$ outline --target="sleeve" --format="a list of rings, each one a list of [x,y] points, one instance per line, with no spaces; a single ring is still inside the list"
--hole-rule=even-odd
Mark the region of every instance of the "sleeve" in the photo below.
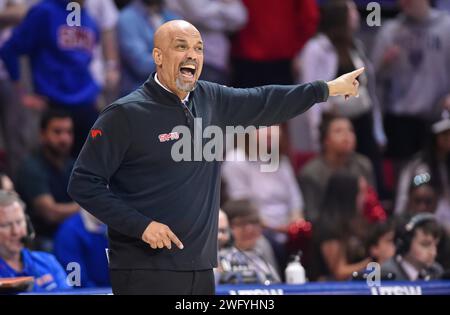
[[[117,28],[118,43],[122,61],[126,66],[129,69],[138,77],[144,78],[149,76],[149,74],[155,71],[155,65],[153,59],[152,52],[153,46],[149,47],[140,35],[144,31],[137,29],[139,24],[129,20],[133,17],[128,14],[121,14],[118,21]]]
[[[110,190],[109,183],[112,176],[120,167],[130,144],[132,137],[130,124],[125,114],[119,106],[112,106],[104,111],[94,125],[89,136],[84,145],[75,164],[69,183],[68,194],[85,209],[111,228],[127,236],[140,239],[144,231],[152,220],[128,205]]]
[[[319,210],[320,204],[320,189],[316,183],[306,174],[301,174],[299,177],[298,182],[304,198],[304,209],[305,218],[313,222],[316,222],[318,218],[320,209]]]
[[[363,155],[364,161],[364,175],[372,187],[376,187],[377,183],[375,177],[374,169],[370,160],[364,156]]]
[[[75,230],[68,228],[64,224],[57,233],[54,243],[54,253],[57,259],[61,264],[63,266],[67,266],[70,262],[75,262],[79,264],[81,272],[81,287],[95,287],[95,283],[92,282],[89,278],[87,270],[87,266],[84,257],[83,250],[81,242],[78,238],[78,234]]]
[[[381,78],[385,75],[384,70],[382,66],[383,59],[387,48],[392,44],[391,41],[390,34],[393,34],[394,30],[393,29],[392,24],[387,24],[382,28],[381,28],[376,37],[375,42],[373,46],[372,56],[372,60],[376,75]]]
[[[66,280],[67,276],[65,271],[58,261],[56,260],[55,256],[49,254],[49,256],[47,262],[48,264],[51,268],[51,273],[57,286],[58,291],[59,290],[64,289],[70,289],[71,287],[67,284]]]
[[[368,82],[367,85],[370,98],[372,103],[373,113],[373,134],[376,141],[378,145],[386,145],[387,139],[384,131],[382,110],[379,100],[376,89],[376,77],[374,68],[372,62],[367,58],[365,49],[363,43],[357,42],[357,46],[360,53],[363,57],[366,70],[366,74],[368,78]]]
[[[408,201],[408,193],[409,187],[413,177],[412,173],[412,164],[406,166],[401,172],[399,177],[397,189],[397,194],[395,202],[394,213],[399,216],[405,212]]]
[[[50,188],[44,171],[40,169],[36,166],[30,163],[26,163],[20,171],[19,171],[17,179],[17,189],[23,199],[31,203],[35,200],[34,199],[42,195],[51,194]]]
[[[116,25],[118,21],[118,10],[113,0],[101,0],[103,1],[99,1],[100,7],[100,18],[98,22],[100,27],[101,31],[107,31],[115,28]],[[97,3],[98,0],[96,0]]]
[[[284,168],[285,170],[285,180],[288,187],[289,193],[289,202],[290,212],[295,212],[293,211],[299,212],[300,217],[304,214],[302,213],[304,206],[303,195],[295,178],[293,169],[290,164],[289,160],[286,160],[282,163],[286,163]]]
[[[206,29],[218,31],[235,31],[244,26],[247,21],[247,10],[240,0],[217,1],[203,0],[176,0],[176,6],[178,13],[183,15],[185,18],[198,27],[202,27]],[[170,0],[169,5],[172,3]],[[175,10],[175,2],[174,5]]]
[[[314,81],[314,82],[301,85],[272,85],[246,89],[238,89],[217,85],[218,89],[216,96],[218,121],[219,125],[226,126],[241,126],[246,127],[251,125],[258,126],[271,126],[288,120],[304,112],[316,103],[327,100],[329,93],[328,86],[325,81]]]
[[[321,38],[317,36],[307,42],[302,51],[297,58],[298,60],[300,71],[300,76],[298,81],[302,83],[311,82],[320,78],[327,80],[334,78],[330,77],[330,73],[333,73],[332,67],[334,67],[337,62],[335,54],[327,53],[320,44]],[[306,115],[310,128],[311,138],[311,142],[315,151],[320,151],[319,128],[323,112],[330,110],[333,97],[330,97],[327,101],[319,106],[314,106]]]
[[[8,41],[4,44],[0,50],[0,59],[1,57],[9,73],[10,77],[13,81],[18,81],[20,78],[20,74],[19,57],[22,55],[36,53],[39,43],[43,41],[42,34],[49,34],[46,26],[46,22],[49,18],[44,10],[39,7],[33,7],[25,17],[23,21],[14,29],[12,34]]]

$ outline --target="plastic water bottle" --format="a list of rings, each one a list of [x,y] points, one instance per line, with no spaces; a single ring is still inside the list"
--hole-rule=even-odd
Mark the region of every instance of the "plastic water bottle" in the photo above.
[[[286,283],[289,284],[304,284],[306,281],[305,274],[305,270],[300,261],[300,253],[299,255],[295,255],[293,256],[293,260],[288,264],[285,270]]]

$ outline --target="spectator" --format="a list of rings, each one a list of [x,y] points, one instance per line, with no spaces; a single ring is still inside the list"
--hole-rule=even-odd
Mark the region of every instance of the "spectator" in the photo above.
[[[443,273],[442,267],[436,262],[437,250],[442,231],[435,217],[431,214],[426,214],[422,213],[415,216],[403,227],[402,231],[397,240],[397,255],[381,266],[382,272],[386,273],[390,272],[395,275],[395,280],[402,281],[428,280],[439,279]]]
[[[250,158],[254,152],[249,152],[250,140],[244,148],[238,148],[228,152],[222,170],[223,177],[226,181],[230,198],[235,199],[248,198],[253,202],[260,212],[264,234],[271,244],[275,252],[279,265],[283,269],[287,261],[286,243],[288,239],[287,233],[289,225],[303,217],[303,198],[295,179],[295,175],[289,161],[285,143],[280,144],[280,152],[279,165],[277,171],[267,172],[261,171],[261,155],[256,162]],[[272,136],[279,141],[273,142],[278,144],[284,137],[279,127],[264,128],[267,134],[260,129],[256,133],[256,138],[260,147],[257,152],[261,152],[261,146],[264,142],[268,144],[267,148],[273,159],[278,152],[272,149]]]
[[[316,223],[313,227],[313,242],[315,253],[313,256],[313,263],[310,263],[309,278],[315,280],[336,280],[340,281],[349,279],[354,271],[363,270],[371,260],[368,253],[365,250],[365,242],[368,236],[367,231],[369,224],[363,214],[363,209],[365,196],[367,189],[367,181],[362,177],[357,177],[347,172],[341,170],[332,175],[328,182],[319,217]]]
[[[251,87],[272,84],[293,84],[292,67],[292,60],[308,39],[315,34],[319,18],[319,11],[315,0],[287,0],[283,1],[261,0],[242,0],[248,11],[248,21],[244,28],[237,33],[233,41],[232,53],[234,60],[234,87]]]
[[[420,184],[425,181],[431,185],[437,195],[437,203],[436,215],[439,221],[450,231],[450,130],[450,118],[445,118],[433,124],[431,128],[432,135],[428,136],[429,140],[424,148],[413,160],[409,162],[401,172],[398,184],[397,196],[395,208],[395,212],[398,216],[405,212],[407,203],[409,186],[414,182]]]
[[[231,244],[232,246],[232,240],[231,233],[229,225],[228,217],[224,211],[220,209],[219,212],[218,233],[219,250],[224,249],[222,248],[230,247]]]
[[[219,252],[219,262],[221,273],[221,283],[265,283],[280,282],[280,277],[277,271],[273,253],[269,244],[262,235],[262,230],[261,221],[257,209],[247,200],[236,200],[228,202],[224,207],[224,210],[228,215],[234,241],[234,246]]]
[[[35,278],[33,292],[40,292],[67,289],[66,279],[66,275],[63,269],[53,255],[42,252],[32,251],[25,249],[23,244],[22,239],[27,236],[27,225],[23,203],[15,193],[0,190],[0,278],[20,277],[31,276]]]
[[[10,178],[5,174],[1,172],[0,173],[0,190],[6,190],[4,191],[14,192],[14,185]]]
[[[74,161],[69,154],[73,144],[73,124],[69,113],[58,111],[50,111],[44,114],[41,123],[41,146],[39,150],[24,161],[18,172],[17,185],[17,190],[24,199],[30,209],[29,213],[36,227],[38,248],[51,251],[53,237],[60,223],[70,216],[78,212],[80,206],[71,200],[67,193],[67,187]]]
[[[434,182],[429,173],[423,173],[415,176],[412,180],[410,185],[409,194],[405,211],[398,215],[396,219],[400,230],[410,221],[413,216],[423,213],[436,214],[438,202],[438,195],[432,183]],[[450,269],[450,230],[448,224],[445,220],[440,220],[440,225],[445,229],[440,239],[438,253],[436,261],[446,269]],[[440,219],[436,216],[438,220]]]
[[[395,245],[395,225],[393,221],[389,220],[390,221],[379,222],[371,226],[366,241],[366,248],[367,252],[372,259],[372,260],[378,262],[376,263],[382,264],[387,261],[395,255],[396,248]]]
[[[411,183],[409,190],[409,194],[405,213],[411,216],[421,213],[435,213],[437,206],[437,194],[434,188],[430,182],[431,178],[428,173],[423,173],[415,176]]]
[[[297,58],[300,70],[299,82],[308,82],[319,79],[329,79],[365,66],[365,73],[358,78],[360,84],[359,89],[359,97],[347,101],[342,97],[330,97],[326,103],[314,107],[307,113],[309,129],[311,136],[312,151],[319,152],[319,129],[321,112],[325,111],[334,113],[350,119],[354,129],[357,141],[356,151],[370,158],[377,177],[378,191],[383,191],[383,183],[381,153],[380,148],[386,144],[386,139],[384,134],[381,114],[376,94],[374,70],[367,56],[362,42],[356,39],[355,34],[359,27],[359,13],[353,0],[328,1],[322,9],[321,16],[320,33],[307,42],[301,53]],[[295,129],[296,118],[290,122],[291,127]],[[305,137],[303,132],[296,137]],[[295,138],[295,132],[291,135]]]
[[[393,20],[383,24],[374,46],[373,57],[375,67],[382,91],[381,101],[384,107],[385,113],[384,123],[388,142],[386,155],[394,160],[395,172],[399,171],[404,161],[423,147],[428,123],[438,118],[442,106],[450,108],[450,76],[450,43],[448,35],[450,31],[450,17],[448,13],[435,10],[430,5],[430,0],[399,0],[402,13]]]
[[[95,23],[82,7],[80,14],[80,26],[71,26],[67,24],[68,13],[66,7],[69,0],[45,0],[32,7],[22,22],[15,29],[11,37],[0,50],[0,54],[12,80],[16,82],[18,94],[28,106],[41,110],[46,107],[62,109],[69,111],[74,121],[75,139],[73,150],[74,155],[78,154],[98,113],[95,105],[99,91],[99,87],[94,80],[89,70],[95,45],[98,41],[99,33]],[[25,95],[18,81],[20,77],[19,57],[23,55],[28,56],[30,60],[34,89],[34,95]],[[82,0],[76,1],[82,4]]]
[[[27,153],[28,138],[30,134],[26,128],[15,128],[20,123],[26,123],[29,118],[24,107],[18,102],[7,71],[1,59],[0,60],[0,131],[2,137],[4,149],[6,153],[6,172],[13,177],[18,166]],[[20,23],[27,11],[28,7],[25,0],[0,0],[0,49],[11,34],[11,28]]]
[[[135,0],[129,4],[120,12],[118,24],[118,37],[121,61],[122,72],[121,81],[121,94],[124,95],[129,93],[145,82],[151,73],[156,70],[152,55],[153,45],[153,36],[156,29],[164,23],[175,18],[174,14],[165,8],[164,0]]]
[[[204,56],[204,63],[202,71],[201,79],[227,85],[230,84],[229,58],[230,44],[228,37],[229,33],[235,32],[242,28],[247,21],[247,12],[241,0],[167,0],[168,7],[184,19],[190,22],[196,26],[202,34],[204,44],[206,48]]]
[[[233,242],[230,228],[228,218],[225,212],[221,209],[219,209],[218,230],[218,251],[219,253],[223,250],[231,248],[233,246]],[[223,270],[221,266],[217,266],[219,267],[214,268],[214,273],[215,281],[216,285],[219,284]],[[219,261],[219,256],[218,259]]]
[[[300,186],[302,190],[305,202],[305,218],[313,222],[316,221],[319,215],[320,204],[323,199],[324,195],[330,176],[338,170],[342,170],[357,177],[362,177],[366,179],[370,186],[374,187],[374,178],[371,163],[367,158],[355,152],[355,134],[351,123],[349,119],[344,117],[327,115],[322,120],[320,131],[320,140],[322,147],[322,151],[320,155],[306,164],[298,177]]]
[[[72,262],[78,263],[81,271],[81,287],[110,287],[108,264],[106,250],[108,246],[106,234],[106,226],[91,215],[87,211],[83,210],[64,221],[55,236],[54,251],[56,257],[61,264],[65,266]]]

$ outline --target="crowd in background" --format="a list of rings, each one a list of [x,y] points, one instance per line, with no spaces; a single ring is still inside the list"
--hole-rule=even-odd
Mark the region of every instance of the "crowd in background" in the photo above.
[[[290,255],[302,252],[301,262],[310,281],[349,280],[363,274],[369,262],[379,262],[384,276],[398,280],[439,279],[447,276],[450,265],[450,41],[450,1],[414,0],[391,1],[382,12],[381,26],[368,27],[364,1],[342,0],[116,0],[81,0],[81,26],[74,27],[67,24],[67,0],[0,0],[0,278],[33,274],[37,277],[36,290],[53,290],[67,287],[64,277],[70,262],[77,262],[81,268],[81,287],[108,287],[107,228],[69,198],[66,190],[74,161],[102,108],[141,85],[156,70],[152,59],[153,35],[158,27],[169,20],[184,19],[194,24],[202,35],[205,47],[205,61],[201,79],[242,88],[273,84],[298,84],[318,80],[328,80],[361,67],[367,69],[361,77],[359,98],[330,97],[327,102],[315,105],[303,115],[269,130],[268,137],[280,138],[280,162],[277,172],[260,172],[261,161],[249,161],[248,145],[228,151],[223,162],[217,283],[253,283],[282,282]]]

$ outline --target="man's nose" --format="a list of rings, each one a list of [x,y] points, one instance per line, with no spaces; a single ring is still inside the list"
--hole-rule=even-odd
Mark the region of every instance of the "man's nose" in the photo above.
[[[187,52],[187,60],[190,61],[188,60],[196,61],[197,57],[195,50],[195,48],[191,47],[193,48],[190,48]]]

